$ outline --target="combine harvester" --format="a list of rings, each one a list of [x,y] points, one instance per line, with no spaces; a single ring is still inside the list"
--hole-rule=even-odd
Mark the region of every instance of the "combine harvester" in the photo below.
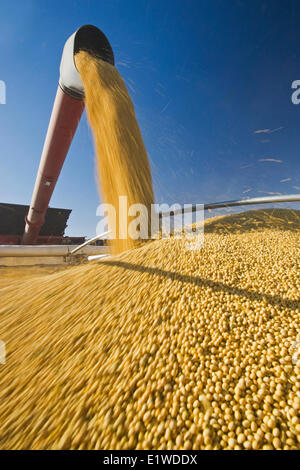
[[[85,106],[84,101],[84,87],[74,61],[75,54],[82,50],[86,51],[107,62],[114,65],[114,55],[110,43],[104,34],[97,27],[90,25],[84,25],[68,38],[64,47],[60,67],[60,74],[59,83],[46,137],[29,210],[25,220],[25,228],[21,245],[0,245],[0,265],[39,264],[49,264],[50,260],[58,264],[72,262],[75,257],[92,258],[105,256],[109,255],[109,246],[88,246],[97,241],[107,237],[108,233],[101,234],[89,240],[78,246],[70,245],[36,245],[37,241],[57,181],[79,122]],[[291,195],[254,198],[204,204],[204,210],[228,207],[251,205],[271,203],[300,201],[300,194]],[[170,215],[179,215],[182,211],[175,211]],[[160,218],[170,214],[161,213]],[[196,205],[191,211],[196,211]]]

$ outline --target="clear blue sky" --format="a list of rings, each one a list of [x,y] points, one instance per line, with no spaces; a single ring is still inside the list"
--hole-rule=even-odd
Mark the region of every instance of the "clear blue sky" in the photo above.
[[[7,85],[7,105],[0,105],[0,202],[29,204],[45,135],[56,90],[62,48],[67,37],[81,25],[88,23],[98,26],[108,37],[114,50],[117,67],[125,80],[133,100],[150,159],[157,202],[198,203],[274,193],[300,193],[300,132],[300,107],[291,103],[291,82],[300,78],[300,2],[287,0],[78,0],[0,0],[0,77]],[[51,201],[51,206],[73,209],[66,234],[94,236],[97,224],[96,210],[99,200],[95,180],[93,143],[91,132],[84,114]]]

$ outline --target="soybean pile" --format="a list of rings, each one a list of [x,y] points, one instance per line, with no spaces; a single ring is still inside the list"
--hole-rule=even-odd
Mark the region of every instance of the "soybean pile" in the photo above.
[[[0,339],[6,343],[6,364],[0,364],[0,447],[4,449],[300,449],[300,369],[299,352],[300,315],[299,294],[300,290],[299,259],[300,234],[299,211],[282,211],[278,217],[271,212],[256,211],[242,214],[235,225],[231,218],[232,230],[221,234],[218,228],[222,223],[229,229],[228,218],[207,220],[204,247],[198,251],[186,251],[184,240],[175,238],[156,240],[134,250],[90,264],[85,264],[63,271],[11,282],[0,288]],[[253,228],[254,219],[261,221],[258,228]],[[276,219],[285,220],[284,224],[276,224]]]
[[[128,228],[137,214],[129,213],[128,221],[124,219],[124,237],[120,233],[120,218],[129,211],[119,207],[119,196],[126,197],[128,209],[136,204],[143,204],[149,214],[151,214],[151,206],[154,202],[151,173],[147,154],[135,114],[134,107],[123,79],[115,67],[108,63],[92,56],[87,52],[81,51],[75,55],[76,66],[79,71],[84,84],[87,113],[93,132],[96,150],[99,187],[103,202],[111,205],[112,209],[108,214],[110,229],[112,236],[110,243],[112,251],[115,254],[137,247],[141,241],[126,236]],[[150,235],[151,231],[150,215],[146,221],[141,215],[141,223]]]

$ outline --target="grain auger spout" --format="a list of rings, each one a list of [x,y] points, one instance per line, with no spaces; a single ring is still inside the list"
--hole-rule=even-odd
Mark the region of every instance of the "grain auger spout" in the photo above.
[[[114,65],[114,55],[108,39],[99,29],[91,25],[86,25],[81,27],[69,37],[64,46],[60,67],[60,78],[41,158],[30,206],[25,222],[25,230],[21,243],[26,245],[35,244],[40,230],[44,222],[46,212],[57,181],[84,108],[84,87],[74,61],[75,54],[82,50],[86,51],[99,58]]]

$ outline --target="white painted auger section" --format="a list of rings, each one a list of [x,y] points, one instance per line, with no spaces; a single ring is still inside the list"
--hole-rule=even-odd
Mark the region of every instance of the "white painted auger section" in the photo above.
[[[88,256],[88,261],[92,261],[101,259],[106,258],[110,255],[103,254],[103,255]]]
[[[74,43],[76,35],[78,31],[77,29],[67,40],[64,46],[62,57],[60,65],[60,75],[59,84],[63,90],[67,90],[70,94],[74,93],[83,99],[84,97],[84,87],[80,76],[75,64],[74,57]]]

